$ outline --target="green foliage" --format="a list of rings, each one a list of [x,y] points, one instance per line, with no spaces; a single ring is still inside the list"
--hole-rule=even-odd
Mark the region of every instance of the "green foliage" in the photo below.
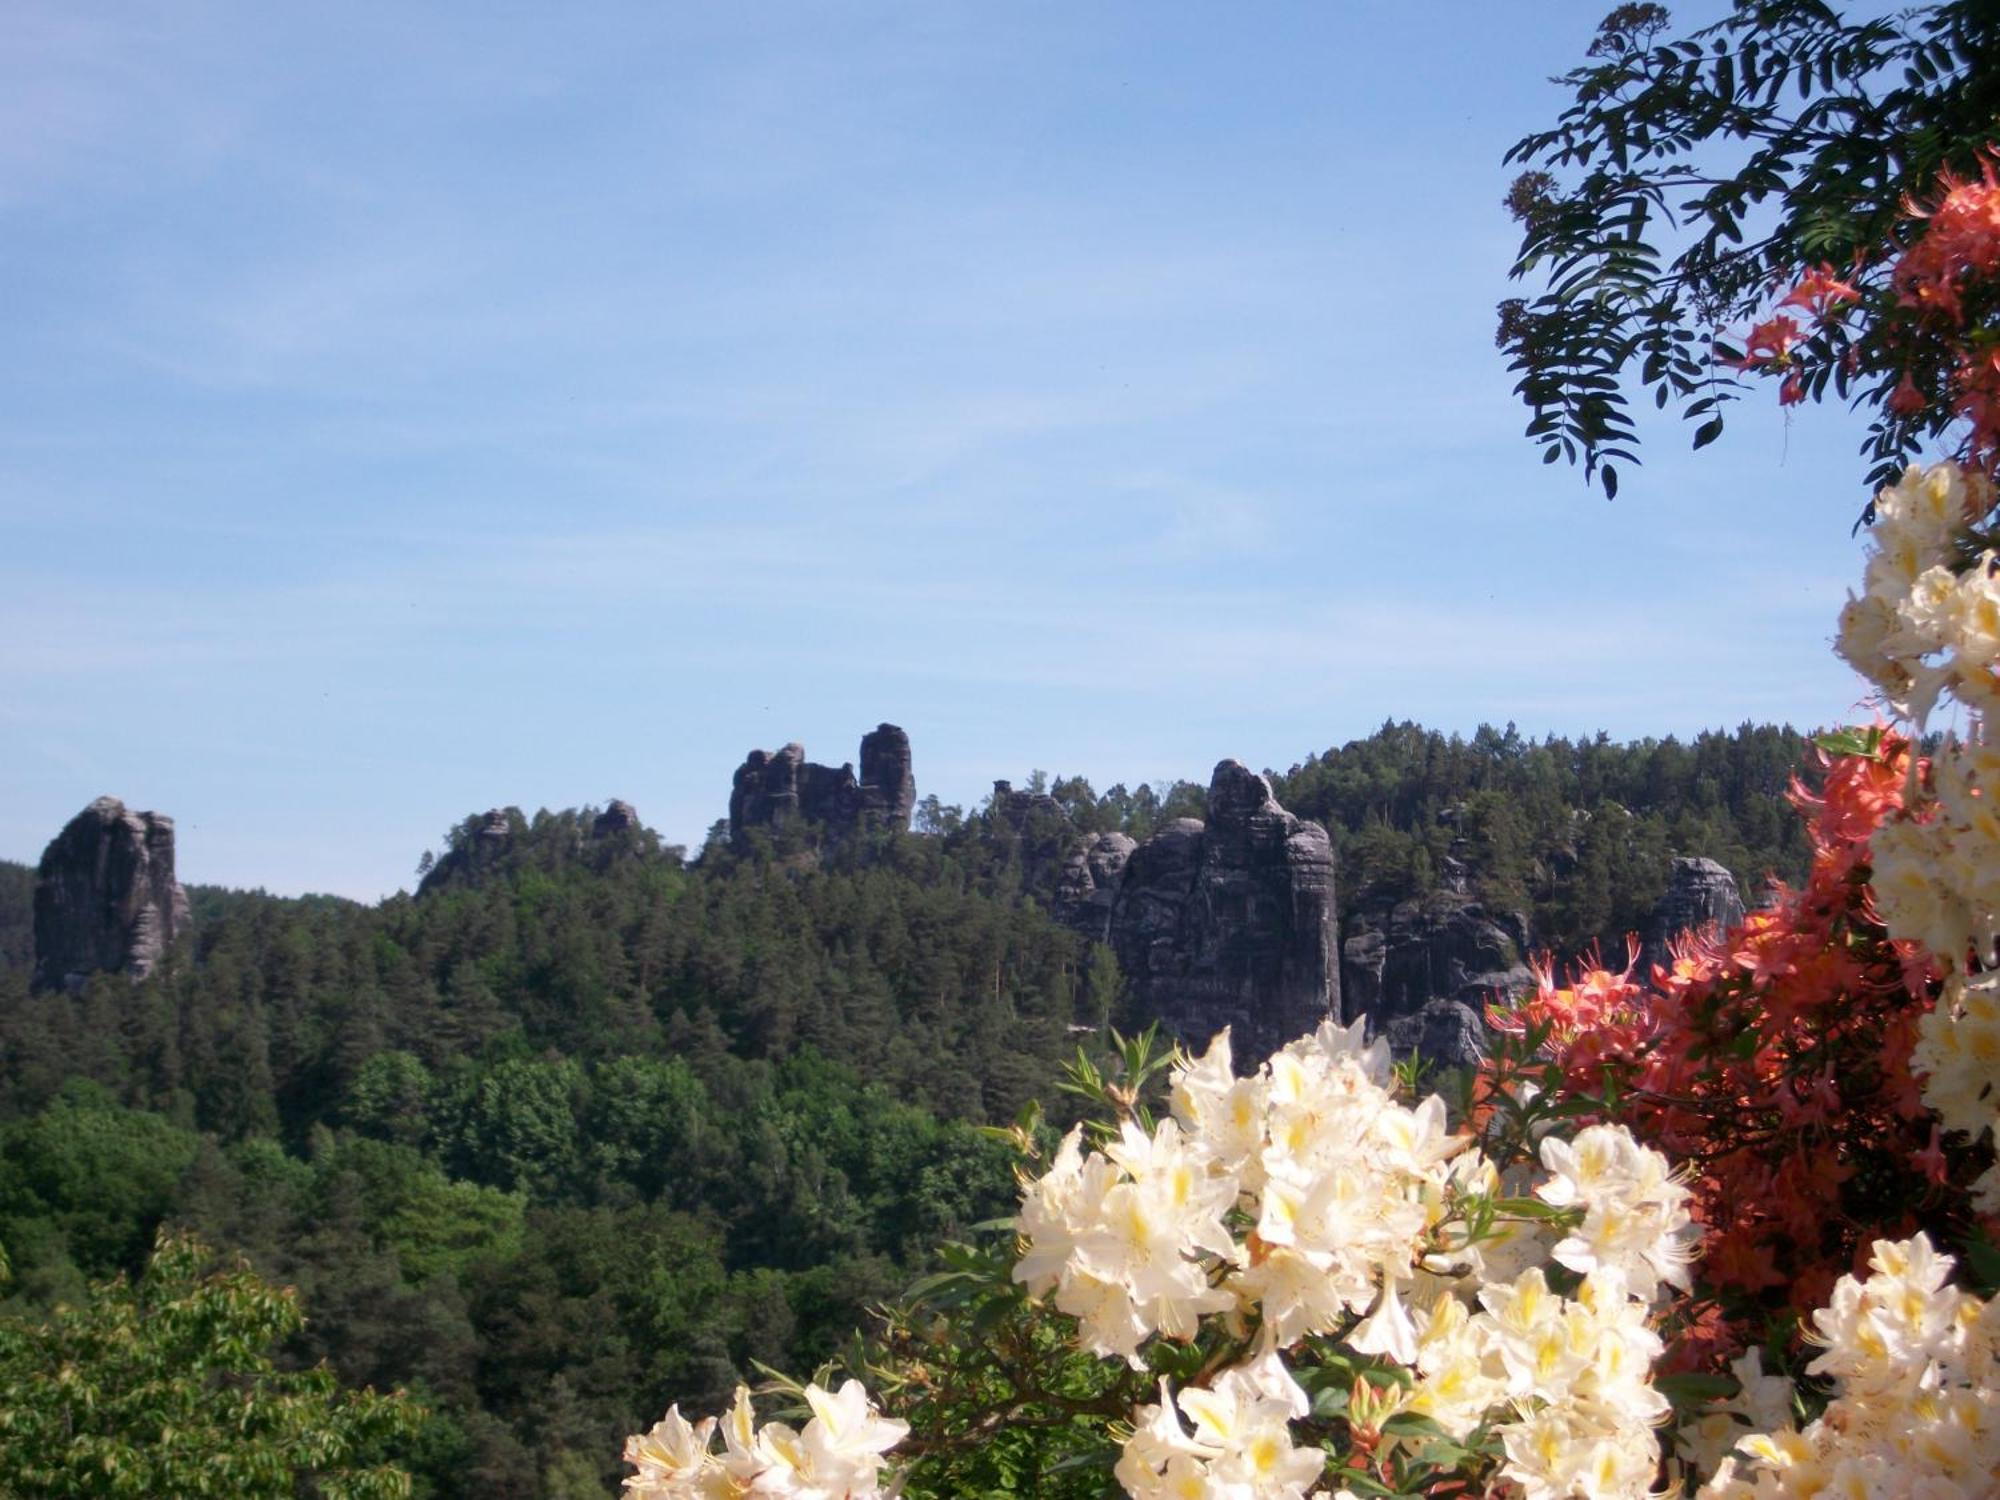
[[[240,1500],[286,1500],[310,1493],[332,1500],[398,1500],[411,1494],[410,1476],[388,1457],[420,1424],[420,1411],[402,1396],[344,1392],[326,1368],[287,1373],[274,1364],[272,1350],[302,1326],[297,1299],[239,1267],[217,1267],[210,1252],[190,1237],[162,1235],[141,1278],[103,1282],[78,1306],[62,1307],[43,1323],[0,1322],[0,1492],[24,1500],[109,1500],[113,1497],[212,1496]]]
[[[29,866],[0,860],[0,978],[11,975],[25,977],[33,970],[33,952],[32,893],[36,874]]]
[[[340,1144],[329,1165],[335,1170],[352,1174],[358,1180],[367,1221],[378,1244],[394,1252],[405,1279],[414,1283],[440,1275],[459,1275],[474,1261],[510,1259],[521,1247],[526,1196],[452,1179],[410,1147],[365,1140],[351,1140]]]
[[[1559,80],[1573,98],[1554,126],[1516,142],[1507,159],[1528,166],[1507,199],[1524,232],[1513,275],[1540,279],[1540,295],[1502,304],[1499,337],[1532,416],[1527,431],[1549,462],[1564,456],[1616,494],[1618,462],[1637,462],[1638,435],[1627,395],[1634,383],[1694,424],[1697,449],[1721,433],[1724,407],[1741,389],[1725,362],[1735,352],[1717,338],[1765,307],[1772,291],[1825,262],[1841,273],[1895,249],[1908,201],[1930,198],[1942,167],[1975,176],[2000,108],[2000,14],[1981,0],[1953,0],[1848,19],[1818,0],[1740,0],[1721,21],[1675,38],[1664,6],[1624,4],[1603,22],[1586,63]],[[1870,488],[1892,482],[1912,453],[1951,420],[1943,405],[1898,415],[1884,406],[1905,362],[1833,330],[1802,391],[1818,400],[1827,390],[1874,411],[1866,445]]]
[[[1616,744],[1607,738],[1535,740],[1483,726],[1469,739],[1391,722],[1368,738],[1334,748],[1273,779],[1279,798],[1290,809],[1328,824],[1336,839],[1342,923],[1432,891],[1447,868],[1456,868],[1490,909],[1525,913],[1541,940],[1569,955],[1595,944],[1616,953],[1626,933],[1642,928],[1667,881],[1672,856],[1702,854],[1728,866],[1745,893],[1754,893],[1769,875],[1801,879],[1808,859],[1802,824],[1785,799],[1790,780],[1806,770],[1807,739],[1789,729],[1745,724],[1733,732]]]
[[[197,1154],[198,1138],[155,1115],[121,1108],[98,1085],[76,1079],[39,1116],[0,1127],[0,1236],[13,1246],[24,1275],[70,1266],[96,1277],[136,1266],[158,1224],[169,1209],[178,1179]]]
[[[1116,958],[1057,925],[1030,899],[1054,873],[1027,839],[939,807],[939,833],[761,858],[714,847],[693,867],[664,849],[596,847],[580,814],[522,816],[506,852],[378,907],[196,889],[193,951],[140,984],[103,976],[76,994],[28,994],[25,968],[0,968],[0,1231],[18,1273],[7,1306],[38,1318],[86,1295],[88,1278],[136,1270],[162,1221],[245,1253],[261,1276],[295,1287],[314,1315],[274,1356],[282,1369],[324,1364],[346,1385],[412,1389],[437,1414],[407,1452],[418,1500],[613,1491],[620,1441],[666,1409],[713,1410],[760,1364],[803,1371],[829,1357],[945,1242],[971,1243],[1015,1204],[1013,1122],[1039,1097],[1071,1119],[1110,1088],[1154,1109],[1159,1048],[1103,1058],[1085,1099],[1054,1090],[1077,1041],[1121,1017]],[[1628,746],[1482,731],[1468,741],[1395,724],[1278,777],[1280,799],[1335,830],[1344,914],[1430,890],[1463,862],[1482,897],[1578,942],[1636,919],[1664,879],[1668,853],[1712,853],[1748,881],[1791,862],[1782,789],[1803,742],[1767,728]],[[1062,1404],[1104,1395],[1086,1360],[941,1469],[960,1493],[1089,1494],[1104,1488],[1103,1441],[1069,1429]],[[1118,828],[1142,838],[1166,819],[1204,811],[1194,784],[1095,792],[1079,777],[1051,777],[1058,841]],[[1013,1324],[1007,1303],[970,1390],[1031,1359],[1048,1330]]]

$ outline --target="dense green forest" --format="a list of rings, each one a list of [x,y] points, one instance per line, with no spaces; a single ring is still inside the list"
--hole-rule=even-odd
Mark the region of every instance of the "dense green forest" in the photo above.
[[[1274,781],[1283,804],[1330,827],[1339,860],[1343,917],[1431,889],[1451,856],[1465,862],[1477,895],[1491,907],[1525,912],[1541,942],[1564,954],[1594,943],[1613,953],[1626,933],[1640,929],[1664,890],[1672,857],[1701,854],[1728,866],[1751,905],[1770,878],[1802,879],[1809,858],[1804,823],[1785,798],[1794,777],[1813,778],[1808,738],[1788,728],[1744,724],[1732,733],[1706,732],[1691,740],[1525,739],[1514,730],[1483,727],[1468,740],[1403,723],[1313,758]]]
[[[1493,908],[1524,912],[1542,943],[1570,955],[1593,943],[1613,952],[1625,934],[1642,927],[1665,887],[1673,856],[1700,854],[1726,865],[1753,904],[1768,878],[1799,879],[1808,862],[1804,825],[1785,799],[1794,776],[1812,780],[1809,740],[1790,728],[1744,724],[1734,731],[1617,744],[1607,737],[1526,739],[1514,728],[1481,727],[1470,739],[1391,721],[1368,738],[1330,749],[1270,778],[1281,804],[1328,827],[1338,855],[1342,923],[1436,888],[1452,858],[1464,864],[1476,896]],[[1202,815],[1205,788],[1190,782],[1094,794],[1086,780],[1037,775],[1031,787],[1048,792],[1079,828],[1145,837],[1168,818]],[[931,809],[930,817],[947,830],[964,821],[956,809]]]
[[[5,1310],[33,1318],[105,1274],[137,1268],[162,1222],[188,1227],[299,1291],[309,1319],[288,1350],[299,1364],[328,1360],[346,1382],[410,1388],[434,1413],[410,1458],[422,1496],[571,1497],[612,1493],[620,1440],[675,1400],[711,1408],[758,1362],[805,1372],[955,1229],[1008,1211],[1014,1187],[1006,1151],[976,1129],[1050,1093],[1061,1059],[1121,1014],[1114,967],[1042,911],[1028,842],[990,813],[923,804],[917,831],[820,847],[794,827],[734,854],[716,837],[691,861],[638,828],[591,838],[592,810],[509,816],[515,833],[497,858],[471,860],[476,817],[446,835],[447,878],[376,905],[194,889],[192,936],[145,982],[100,975],[76,994],[30,994],[32,870],[0,864],[0,1241],[15,1270]],[[1450,738],[1400,724],[1276,776],[1282,801],[1329,824],[1342,857],[1343,915],[1425,889],[1461,859],[1484,897],[1530,912],[1546,939],[1568,950],[1636,924],[1663,886],[1669,855],[1704,852],[1729,864],[1746,886],[1803,864],[1803,837],[1782,795],[1806,748],[1791,731],[1751,727],[1690,742],[1524,741],[1510,729]],[[1079,779],[1037,777],[1079,833],[1118,827],[1141,838],[1164,819],[1201,812],[1197,784],[1094,791]]]

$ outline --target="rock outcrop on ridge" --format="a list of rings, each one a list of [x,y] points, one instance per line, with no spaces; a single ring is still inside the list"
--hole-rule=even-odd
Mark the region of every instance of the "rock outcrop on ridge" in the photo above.
[[[592,838],[602,838],[628,832],[642,827],[638,813],[632,804],[619,799],[612,799],[602,812],[598,813],[592,824]]]
[[[1209,788],[1207,820],[1177,819],[1134,848],[1120,836],[1102,836],[1085,851],[1082,871],[1092,882],[1067,905],[1079,917],[1109,909],[1105,931],[1139,1011],[1198,1047],[1223,1026],[1231,1026],[1235,1056],[1247,1067],[1340,1010],[1334,863],[1330,840],[1321,826],[1294,816],[1277,803],[1267,780],[1233,759],[1217,765]]]
[[[1655,907],[1644,931],[1639,976],[1650,975],[1653,967],[1671,965],[1670,943],[1680,934],[1711,929],[1718,936],[1741,923],[1747,913],[1733,874],[1713,859],[1681,857],[1673,861],[1666,890]]]
[[[516,829],[517,809],[488,809],[468,836],[461,837],[423,874],[417,893],[419,897],[456,884],[478,880],[500,865],[513,846]]]
[[[417,892],[418,897],[506,876],[526,864],[554,868],[578,861],[600,871],[619,858],[630,856],[649,857],[664,852],[678,860],[682,850],[662,850],[656,835],[644,825],[635,806],[615,797],[600,810],[585,808],[553,815],[543,810],[530,819],[519,807],[495,808],[464,820],[449,836],[447,850],[423,871]]]
[[[1352,913],[1342,947],[1342,992],[1348,1020],[1367,1018],[1372,1034],[1387,1035],[1398,1052],[1417,1050],[1431,1063],[1442,1066],[1475,1065],[1484,1050],[1484,1006],[1495,997],[1518,997],[1534,984],[1525,961],[1533,946],[1527,918],[1519,912],[1490,910],[1473,896],[1471,875],[1461,857],[1447,856],[1439,888],[1423,896],[1405,899],[1386,909]]]
[[[39,863],[34,898],[35,965],[32,984],[39,989],[76,989],[93,973],[114,972],[140,979],[149,974],[189,921],[188,900],[176,877],[174,820],[157,812],[130,812],[120,800],[106,795],[89,804],[49,843]]]
[[[1436,1000],[1452,1000],[1478,1007],[1497,993],[1519,994],[1534,981],[1524,962],[1531,945],[1526,920],[1519,912],[1490,912],[1463,890],[1446,886],[1425,896],[1401,901],[1387,911],[1358,915],[1342,947],[1343,994],[1349,1019],[1372,1017],[1381,1027]]]
[[[732,843],[742,846],[751,831],[801,822],[833,838],[851,832],[879,828],[908,829],[916,798],[909,739],[900,727],[884,723],[863,737],[860,749],[861,774],[857,777],[852,762],[835,769],[806,760],[804,748],[795,742],[775,752],[752,750],[734,776],[728,812]]]
[[[1133,853],[1140,847],[1136,840],[1121,832],[1111,831],[1092,836],[1085,845],[1072,851],[1062,863],[1055,890],[1055,915],[1067,925],[1095,941],[1108,943],[1113,908],[1124,873]]]

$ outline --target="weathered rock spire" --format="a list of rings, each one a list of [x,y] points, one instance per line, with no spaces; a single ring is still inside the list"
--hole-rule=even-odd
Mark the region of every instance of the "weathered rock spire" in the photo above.
[[[150,972],[189,921],[187,897],[175,877],[175,840],[173,819],[157,812],[131,812],[117,799],[106,795],[89,804],[48,845],[40,861],[34,903],[36,989],[77,988],[94,972],[121,972],[140,979]]]

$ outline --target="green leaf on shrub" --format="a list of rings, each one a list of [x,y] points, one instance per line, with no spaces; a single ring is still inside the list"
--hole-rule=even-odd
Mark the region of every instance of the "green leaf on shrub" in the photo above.
[[[1862,756],[1873,759],[1878,755],[1882,734],[1880,726],[1855,726],[1829,731],[1814,737],[1812,743],[1827,754],[1838,756]]]

